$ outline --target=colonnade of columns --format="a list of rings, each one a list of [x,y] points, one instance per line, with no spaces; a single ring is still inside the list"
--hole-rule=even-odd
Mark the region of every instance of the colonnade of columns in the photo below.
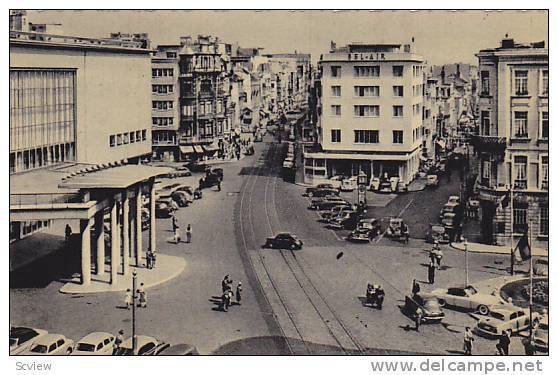
[[[127,276],[130,272],[130,260],[135,267],[142,267],[143,252],[142,235],[142,220],[143,196],[141,187],[114,192],[108,212],[110,216],[110,283],[114,285],[119,274]],[[95,244],[96,255],[94,261],[95,265],[94,269],[96,275],[101,276],[106,272],[106,262],[105,239],[106,229],[104,223],[107,209],[103,209],[87,219],[81,220],[80,224],[81,244],[81,283],[88,286],[91,282],[91,242]],[[150,216],[149,237],[149,250],[156,253],[155,199],[153,199],[155,192],[154,184],[150,184],[150,199],[149,212]]]

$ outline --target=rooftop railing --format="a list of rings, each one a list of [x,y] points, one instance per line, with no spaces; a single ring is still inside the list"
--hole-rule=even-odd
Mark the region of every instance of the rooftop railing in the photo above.
[[[117,47],[122,48],[142,49],[142,42],[127,41],[115,39],[100,39],[83,37],[59,35],[40,33],[17,31],[10,31],[10,40],[33,41],[43,41],[52,43],[65,44],[91,46]]]

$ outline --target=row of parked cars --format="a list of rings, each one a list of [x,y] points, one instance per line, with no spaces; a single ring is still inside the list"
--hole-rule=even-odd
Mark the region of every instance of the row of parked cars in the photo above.
[[[188,344],[172,345],[156,338],[144,335],[136,335],[136,343],[135,350],[131,337],[116,346],[116,338],[113,334],[105,332],[92,332],[81,339],[77,343],[61,334],[50,333],[42,329],[19,326],[10,328],[10,355],[126,355],[198,355],[197,349],[193,346]]]

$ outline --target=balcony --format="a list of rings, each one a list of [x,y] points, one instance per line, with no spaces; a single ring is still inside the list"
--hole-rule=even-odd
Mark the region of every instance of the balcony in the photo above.
[[[507,138],[505,137],[494,136],[478,135],[473,135],[471,139],[471,143],[477,153],[489,153],[503,156],[505,152],[507,145]]]
[[[152,141],[152,145],[155,146],[177,146],[178,144],[179,143],[175,141],[177,140],[161,140],[153,139]]]
[[[518,179],[514,180],[514,189],[520,190],[524,190],[527,189],[527,180],[521,180]]]

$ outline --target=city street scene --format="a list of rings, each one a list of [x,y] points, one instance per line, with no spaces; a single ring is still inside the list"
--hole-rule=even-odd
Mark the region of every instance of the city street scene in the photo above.
[[[549,355],[549,63],[547,11],[402,11],[134,11],[11,10],[9,16],[9,285],[10,355],[371,355],[464,356]]]

